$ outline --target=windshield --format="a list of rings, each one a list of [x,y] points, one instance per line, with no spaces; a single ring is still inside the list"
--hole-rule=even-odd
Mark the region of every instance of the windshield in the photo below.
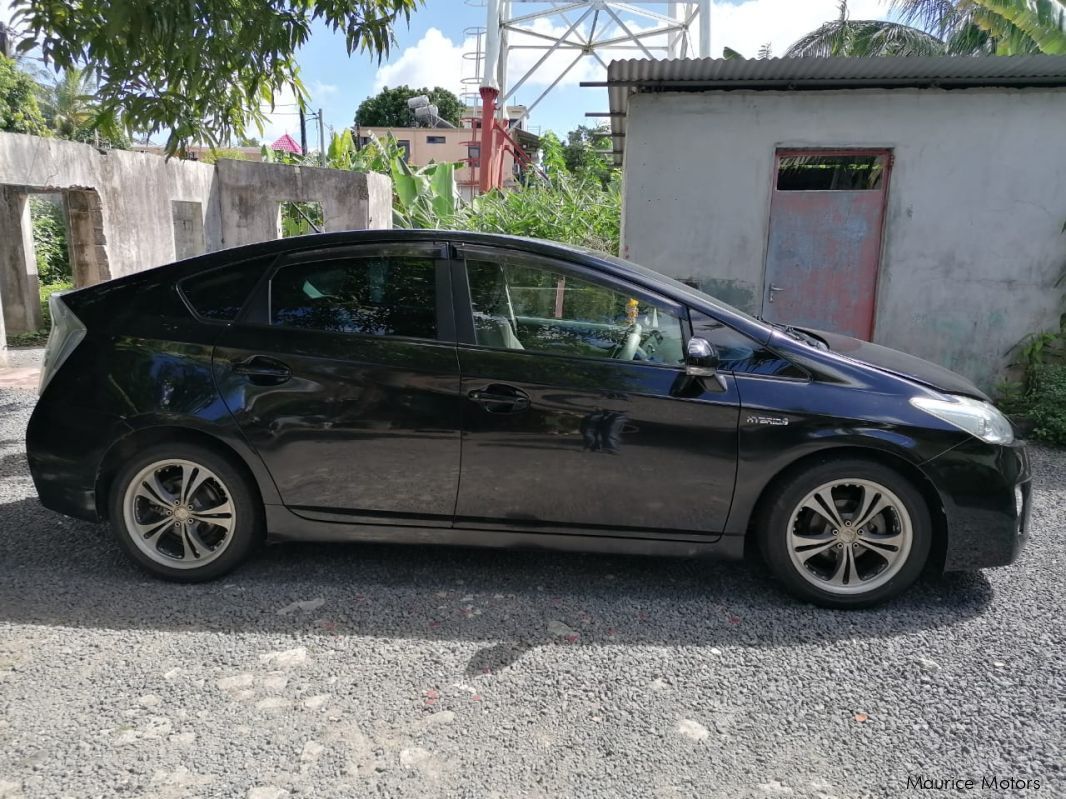
[[[750,322],[766,324],[765,320],[759,319],[704,292],[683,282],[631,261],[599,251],[583,248],[584,252],[643,276],[654,279],[660,282],[665,282],[679,294],[691,299],[704,303],[742,317]]]

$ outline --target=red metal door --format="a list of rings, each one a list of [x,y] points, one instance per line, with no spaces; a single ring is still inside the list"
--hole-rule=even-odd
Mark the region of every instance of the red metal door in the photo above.
[[[891,157],[885,150],[791,151],[777,152],[766,265],[763,316],[770,321],[837,332],[868,340],[872,337],[885,204]]]

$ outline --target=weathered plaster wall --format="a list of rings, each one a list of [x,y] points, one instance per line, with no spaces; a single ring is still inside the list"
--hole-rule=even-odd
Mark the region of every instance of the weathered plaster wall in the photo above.
[[[1066,91],[1051,89],[956,91],[717,92],[700,94],[640,94],[631,100],[626,139],[623,245],[632,259],[681,279],[692,279],[722,299],[758,314],[765,296],[763,280],[775,149],[779,147],[889,147],[896,159],[889,189],[885,240],[877,302],[874,340],[940,362],[990,387],[1008,360],[1004,354],[1030,331],[1057,327],[1064,291],[1054,286],[1066,264],[1066,193],[1066,153],[1055,138],[1066,126]]]
[[[326,231],[391,228],[391,183],[387,177],[379,174],[361,175],[337,170],[311,167],[299,167],[222,159],[217,165],[223,225],[222,234],[227,246],[236,246],[277,238],[279,204],[288,201],[321,203]]]
[[[189,252],[205,252],[278,238],[278,203],[289,200],[321,202],[328,230],[391,228],[391,181],[386,177],[335,170],[222,160],[217,166],[128,151],[101,152],[89,145],[0,132],[0,296],[7,333],[23,332],[40,326],[35,273],[25,200],[33,192],[58,191],[65,196],[72,263],[77,285],[86,285],[168,263]],[[4,341],[5,327],[0,325],[0,347]]]
[[[24,189],[92,189],[99,199],[98,216],[103,219],[97,244],[106,248],[107,276],[116,277],[166,263],[175,259],[171,200],[193,201],[201,204],[207,250],[223,247],[215,171],[212,166],[129,151],[111,151],[105,154],[88,145],[3,132],[0,136],[0,183]],[[91,215],[93,199],[90,194],[76,210]],[[0,227],[0,242],[9,233]]]

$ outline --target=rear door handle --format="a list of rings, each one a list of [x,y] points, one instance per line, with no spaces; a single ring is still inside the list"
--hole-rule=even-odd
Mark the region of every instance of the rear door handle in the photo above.
[[[262,385],[274,385],[286,382],[292,377],[291,369],[281,361],[267,356],[255,355],[233,365],[233,373],[249,377],[253,384]]]
[[[480,405],[486,412],[500,414],[517,413],[527,411],[530,406],[530,400],[527,394],[511,386],[494,384],[480,389],[471,390],[468,394],[469,399]]]

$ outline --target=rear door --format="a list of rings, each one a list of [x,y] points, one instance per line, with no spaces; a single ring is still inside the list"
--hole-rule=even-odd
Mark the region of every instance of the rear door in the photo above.
[[[599,530],[614,536],[650,530],[708,536],[722,532],[730,508],[737,463],[738,398],[734,382],[694,381],[685,376],[682,355],[689,328],[687,310],[678,304],[573,264],[503,249],[462,246],[453,271],[464,411],[462,469],[455,524],[557,532]]]
[[[251,445],[257,449],[275,481],[285,505],[306,515],[335,517],[355,521],[402,520],[406,523],[435,525],[451,523],[459,475],[460,435],[459,381],[448,265],[443,247],[430,243],[366,246],[304,253],[280,261],[263,282],[239,321],[221,334],[213,357],[222,395]]]

